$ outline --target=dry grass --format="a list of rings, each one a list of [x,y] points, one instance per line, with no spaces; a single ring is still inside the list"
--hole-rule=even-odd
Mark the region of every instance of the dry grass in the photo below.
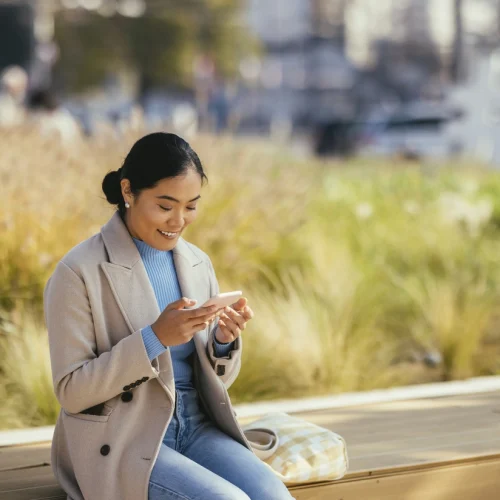
[[[245,331],[244,367],[230,391],[234,402],[350,391],[433,380],[444,380],[500,372],[498,349],[499,270],[500,184],[498,175],[485,172],[478,166],[447,166],[352,161],[346,163],[297,160],[264,141],[235,141],[227,137],[202,137],[192,141],[207,170],[209,181],[203,193],[198,219],[185,235],[212,257],[222,290],[243,289],[257,315]],[[119,140],[103,136],[67,149],[26,129],[4,133],[0,139],[0,178],[4,192],[0,200],[0,363],[0,429],[54,423],[59,408],[53,394],[46,332],[43,325],[42,289],[56,263],[69,249],[101,228],[113,211],[99,188],[105,172],[119,167],[128,149],[141,134],[131,134]],[[430,353],[443,359],[433,369],[424,365]]]

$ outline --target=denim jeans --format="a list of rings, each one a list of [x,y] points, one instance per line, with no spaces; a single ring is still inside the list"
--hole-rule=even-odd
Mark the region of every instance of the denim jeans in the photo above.
[[[151,473],[148,490],[148,500],[289,500],[293,499],[282,481],[250,450],[217,428],[205,412],[196,389],[176,389],[176,408],[163,439],[157,459]]]

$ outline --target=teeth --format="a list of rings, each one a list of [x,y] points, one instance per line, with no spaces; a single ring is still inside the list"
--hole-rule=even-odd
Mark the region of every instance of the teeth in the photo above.
[[[164,232],[160,230],[161,233],[170,237],[175,235],[177,233],[172,233]]]

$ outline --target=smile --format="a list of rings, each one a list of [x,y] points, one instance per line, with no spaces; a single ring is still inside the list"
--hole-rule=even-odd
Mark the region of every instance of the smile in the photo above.
[[[169,239],[173,239],[180,233],[178,232],[163,232],[165,231],[158,230],[159,233],[163,236]]]

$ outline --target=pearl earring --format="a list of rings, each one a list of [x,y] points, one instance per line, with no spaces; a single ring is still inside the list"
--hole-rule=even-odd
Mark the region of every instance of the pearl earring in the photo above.
[[[125,206],[126,208],[130,208],[130,204],[127,202],[125,202]]]

